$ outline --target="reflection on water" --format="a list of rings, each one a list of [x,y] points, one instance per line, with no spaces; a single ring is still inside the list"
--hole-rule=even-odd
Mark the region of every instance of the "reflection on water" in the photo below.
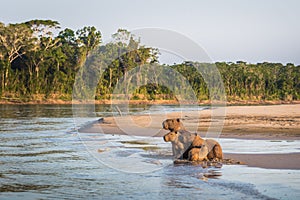
[[[48,185],[25,185],[19,184],[11,185],[7,185],[3,184],[5,185],[1,185],[0,190],[0,192],[24,192],[30,190],[39,190],[48,189],[54,186]]]
[[[72,105],[0,105],[0,199],[80,199],[84,198],[91,199],[193,199],[197,198],[210,199],[299,199],[300,193],[299,189],[300,179],[299,170],[270,170],[237,166],[224,166],[220,169],[212,168],[203,168],[191,165],[172,165],[170,144],[163,142],[161,138],[140,138],[129,136],[107,136],[92,134],[85,135],[82,139],[86,140],[84,144],[74,130],[74,121],[72,115]],[[115,159],[129,158],[135,161],[134,163],[118,162],[120,168],[134,169],[141,163],[146,163],[142,166],[156,166],[160,169],[145,173],[127,173],[108,167],[106,162],[98,162],[106,152],[113,151],[116,155],[106,154],[111,157],[111,163]],[[224,151],[231,152],[234,145],[241,145],[240,141],[231,140],[221,141],[224,145]],[[96,107],[96,114],[100,116],[108,115],[111,107],[100,105]],[[145,113],[151,106],[131,106],[131,112],[136,114],[140,112]],[[279,144],[267,141],[284,149],[286,145],[294,145],[293,141]],[[167,110],[177,110],[176,106],[163,106]],[[158,112],[162,110],[158,107],[152,109]],[[82,123],[93,119],[82,119]],[[96,150],[91,154],[88,150]],[[101,157],[95,158],[93,154]],[[243,151],[247,152],[246,146]]]

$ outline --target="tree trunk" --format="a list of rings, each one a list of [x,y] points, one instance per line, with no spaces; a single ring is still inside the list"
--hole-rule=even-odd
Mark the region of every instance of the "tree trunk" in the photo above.
[[[5,75],[4,88],[6,88],[8,84],[8,79],[9,71],[8,67],[9,69],[8,65],[5,69]]]
[[[4,79],[4,73],[2,73],[1,87],[3,93],[4,89],[5,82]]]
[[[112,68],[109,68],[109,88],[111,88],[112,84]]]
[[[39,77],[39,67],[37,66],[35,68],[37,80]]]

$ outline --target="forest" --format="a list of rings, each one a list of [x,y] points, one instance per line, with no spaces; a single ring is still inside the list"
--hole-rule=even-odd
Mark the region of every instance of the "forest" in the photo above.
[[[0,97],[2,101],[27,102],[37,100],[45,101],[49,99],[57,99],[67,101],[72,100],[72,94],[77,88],[73,85],[81,72],[80,78],[87,78],[91,80],[89,84],[96,84],[96,90],[92,91],[91,86],[87,85],[80,91],[89,95],[93,92],[96,100],[110,99],[121,79],[126,79],[130,70],[138,69],[134,80],[141,86],[130,93],[130,100],[175,100],[174,90],[176,86],[172,89],[158,83],[144,84],[139,75],[142,71],[143,66],[150,64],[158,68],[167,65],[159,63],[159,50],[154,48],[141,45],[140,39],[124,29],[119,29],[112,37],[112,42],[103,44],[101,32],[91,25],[78,30],[61,29],[59,22],[50,20],[31,20],[26,22],[13,24],[5,24],[0,22]],[[193,66],[198,65],[205,67],[216,66],[221,75],[226,93],[227,101],[241,101],[245,100],[258,101],[289,101],[300,100],[300,67],[290,63],[286,64],[265,62],[254,64],[241,61],[231,62],[201,63],[186,61],[185,62],[168,66],[182,75],[189,83],[199,101],[210,99],[210,92],[203,77]],[[92,61],[90,72],[82,71],[87,61]]]

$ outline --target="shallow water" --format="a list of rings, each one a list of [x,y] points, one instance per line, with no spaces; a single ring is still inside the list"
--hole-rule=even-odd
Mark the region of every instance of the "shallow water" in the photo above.
[[[78,134],[73,128],[81,124],[74,125],[74,119],[72,115],[72,106],[43,105],[33,106],[0,105],[0,199],[77,199],[81,198],[96,199],[171,199],[179,198],[190,199],[200,198],[211,199],[300,199],[300,170],[273,170],[247,167],[243,166],[224,166],[220,168],[202,168],[198,166],[174,165],[172,163],[170,143],[163,143],[162,138],[151,138],[127,136],[115,136],[99,134]],[[234,152],[235,148],[241,149],[239,153],[258,153],[262,150],[272,153],[281,152],[300,152],[297,148],[291,150],[291,146],[299,146],[299,141],[277,141],[220,139],[224,152]],[[112,108],[105,106],[96,106],[96,116],[106,116],[111,114]],[[130,113],[146,113],[150,106],[131,106]],[[162,107],[168,111],[179,110],[176,106]],[[83,123],[96,119],[86,117],[79,120]],[[257,148],[249,148],[254,142]],[[159,107],[151,110],[162,111]]]
[[[255,154],[262,154],[277,153],[281,154],[286,153],[300,153],[300,140],[249,140],[229,139],[223,139],[223,138],[218,140],[221,142],[227,153],[234,153]]]

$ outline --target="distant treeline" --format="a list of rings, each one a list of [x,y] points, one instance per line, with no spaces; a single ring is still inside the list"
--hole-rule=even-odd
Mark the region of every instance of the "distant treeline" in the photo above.
[[[159,51],[154,48],[142,46],[139,39],[126,30],[120,29],[112,36],[115,41],[102,45],[101,32],[90,26],[75,31],[67,28],[61,31],[58,22],[49,20],[32,20],[24,23],[6,25],[0,22],[0,98],[10,100],[17,99],[22,101],[56,99],[71,100],[76,74],[80,72],[87,58],[94,60],[91,68],[100,68],[105,65],[109,66],[102,72],[100,80],[96,78],[92,80],[98,80],[95,99],[109,99],[119,81],[125,78],[130,70],[148,63],[158,67],[162,65],[158,61]],[[267,63],[249,64],[245,62],[239,61],[234,63],[219,62],[215,63],[221,74],[226,92],[228,101],[245,100],[261,101],[266,100],[300,100],[300,67],[290,63],[285,65],[278,63]],[[186,62],[169,66],[183,75],[188,81],[199,100],[208,100],[210,93],[203,78],[192,65],[197,63]],[[142,85],[129,96],[134,100],[175,99],[174,92],[167,87],[156,83]],[[141,81],[138,73],[135,78],[137,82]],[[88,76],[95,75],[98,73],[90,73]],[[102,69],[96,69],[99,73]],[[88,86],[82,90],[88,90]],[[202,64],[208,66],[212,64]],[[141,69],[136,72],[141,73]],[[84,91],[89,93],[92,91]]]

